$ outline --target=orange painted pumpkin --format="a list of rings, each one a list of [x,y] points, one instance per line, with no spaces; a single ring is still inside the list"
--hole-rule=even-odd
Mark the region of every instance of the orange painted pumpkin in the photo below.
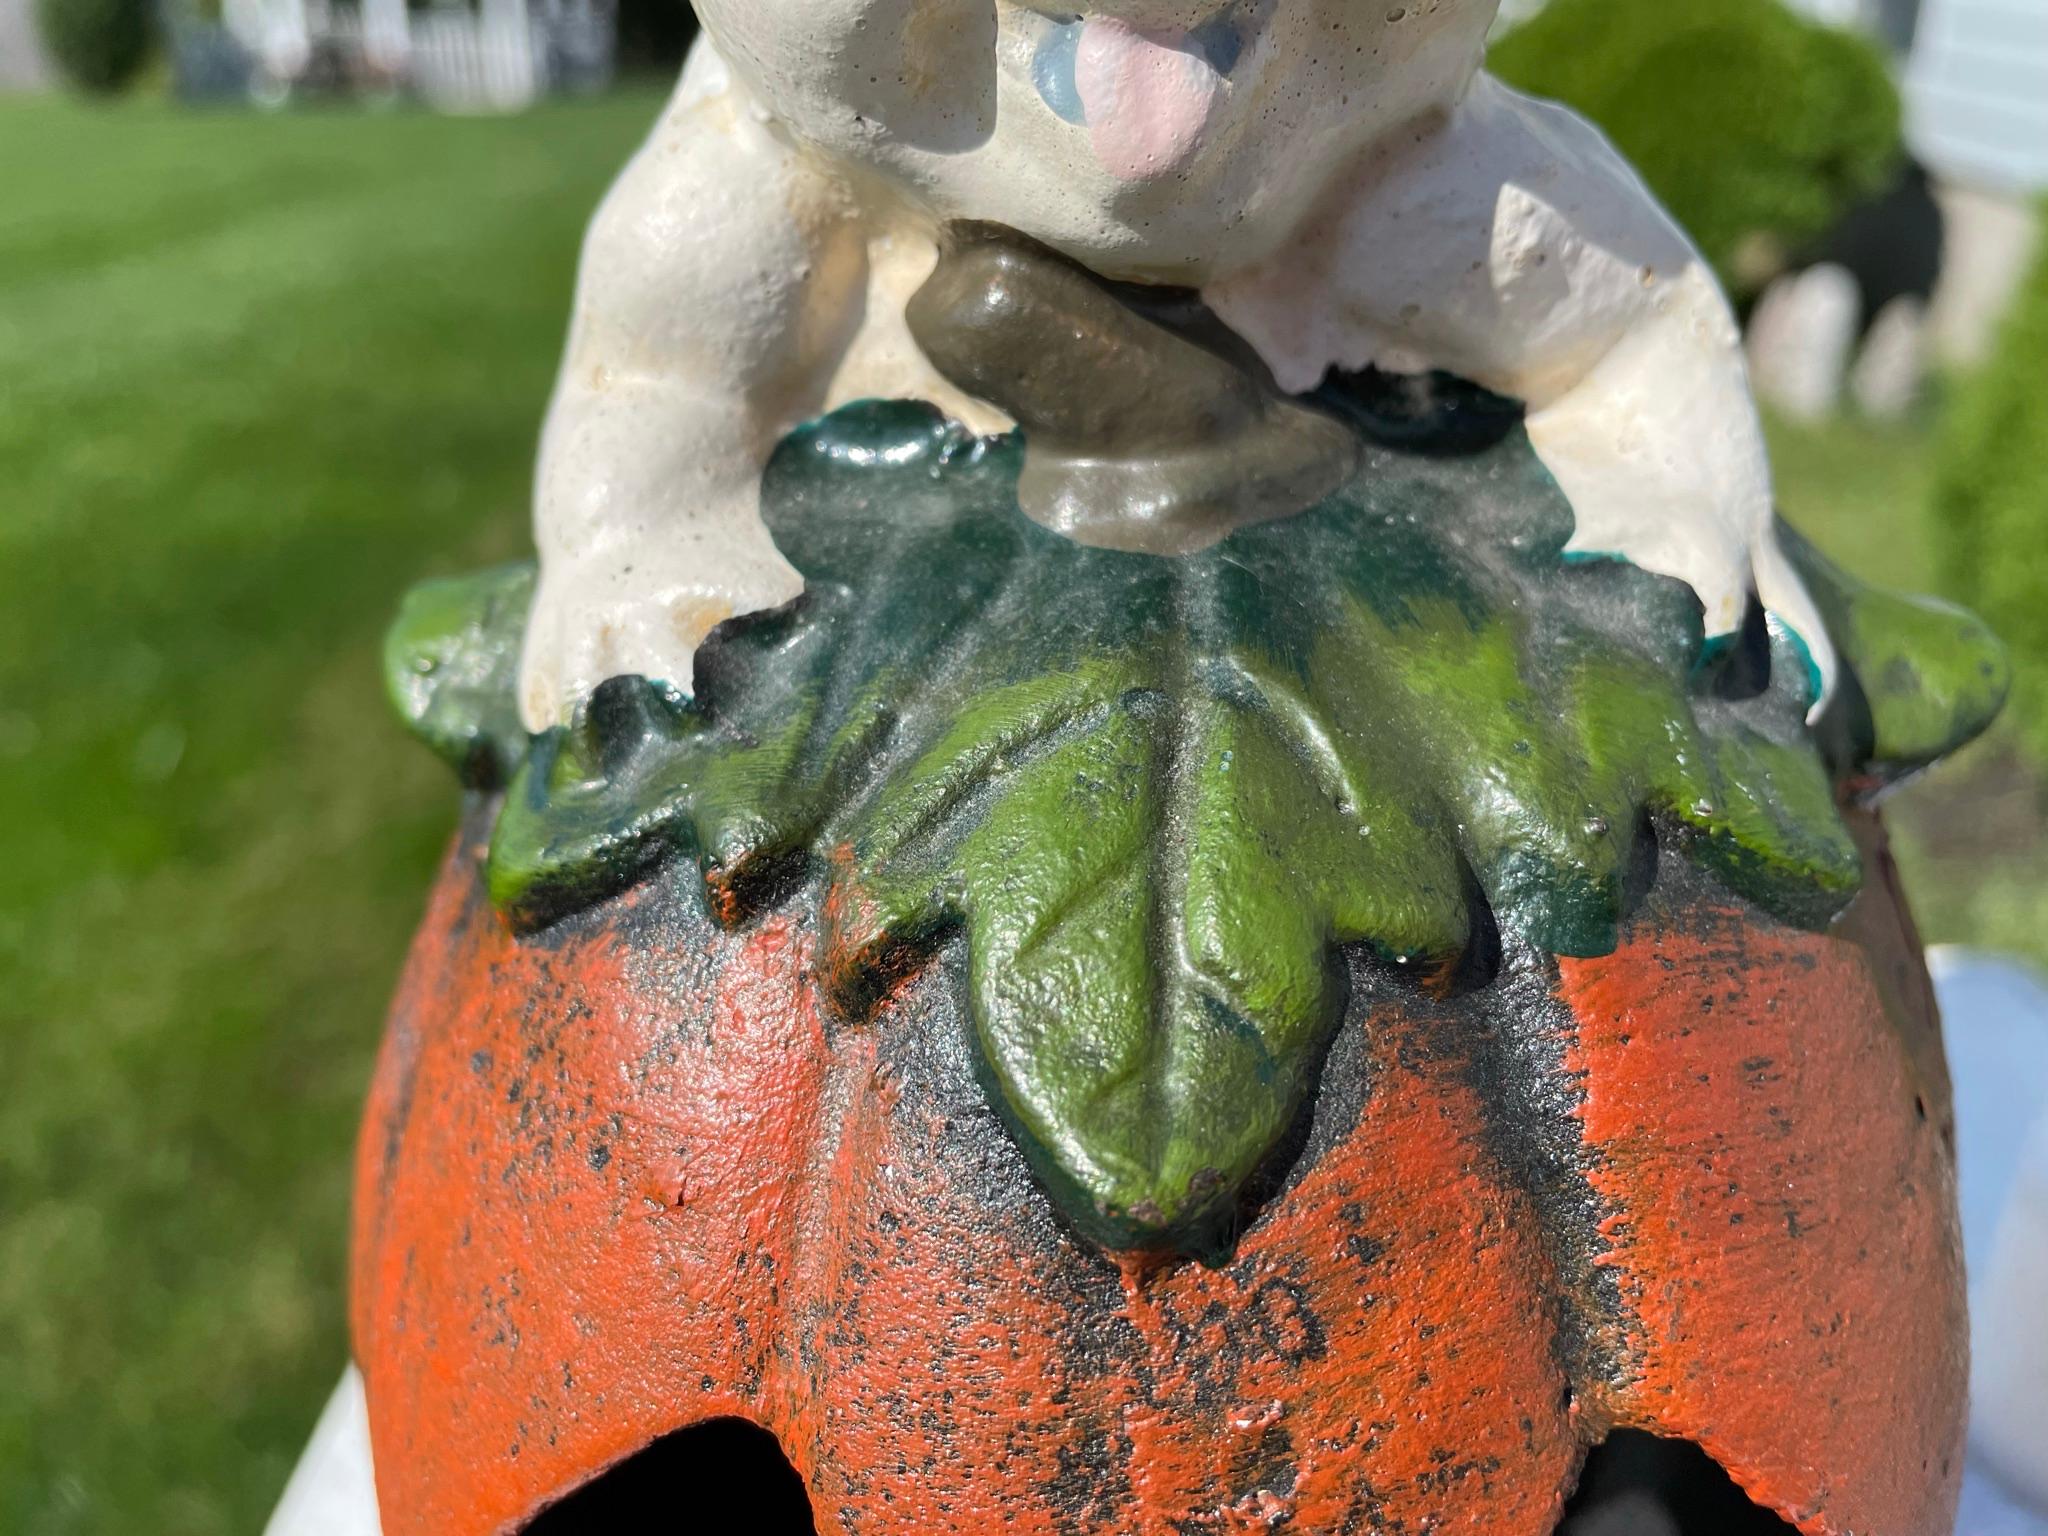
[[[1286,1530],[1309,1536],[1552,1536],[1596,1445],[1687,1444],[1747,1514],[1823,1536],[1943,1536],[1959,1489],[1965,1335],[1946,1073],[1927,980],[1865,795],[1983,728],[2005,690],[1996,644],[1964,614],[1859,589],[1786,533],[1824,609],[1844,670],[1815,726],[1810,657],[1759,608],[1733,644],[1709,645],[1691,591],[1619,563],[1571,559],[1572,516],[1505,403],[1451,381],[1337,382],[1314,405],[1361,437],[1354,477],[1314,507],[1173,559],[1081,547],[1022,515],[1023,439],[973,439],[925,406],[862,404],[791,434],[763,482],[764,517],[808,583],[798,603],[721,625],[698,654],[692,699],[640,678],[607,681],[566,728],[528,738],[510,699],[530,569],[425,589],[393,633],[389,674],[399,708],[475,790],[396,1004],[359,1151],[352,1315],[388,1536],[505,1536],[610,1529],[580,1502],[700,1426],[695,1481],[759,1477],[732,1425],[774,1436],[784,1496],[824,1536],[1192,1536]]]
[[[1757,1501],[1814,1536],[1925,1536],[1949,1530],[1959,1477],[1966,1362],[1945,1072],[1928,984],[1873,821],[1854,814],[1870,877],[1849,913],[1825,937],[1782,926],[1667,853],[1611,956],[1555,962],[1507,946],[1489,985],[1442,996],[1359,954],[1313,1108],[1222,1263],[1108,1257],[1069,1228],[989,1104],[947,961],[906,978],[865,1023],[842,1019],[821,990],[817,919],[792,911],[729,930],[706,917],[692,875],[661,876],[523,940],[490,909],[481,867],[489,804],[480,801],[447,863],[396,1005],[360,1145],[353,1312],[388,1536],[483,1536],[522,1530],[554,1502],[673,1431],[735,1417],[772,1431],[806,1485],[819,1531],[836,1536],[1451,1532],[1549,1536],[1590,1447],[1619,1427],[1697,1442]]]

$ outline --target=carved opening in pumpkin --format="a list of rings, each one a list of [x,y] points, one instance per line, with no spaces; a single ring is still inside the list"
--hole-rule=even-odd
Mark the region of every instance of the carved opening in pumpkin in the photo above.
[[[1796,1536],[1795,1528],[1749,1499],[1721,1466],[1697,1445],[1633,1431],[1618,1431],[1591,1452],[1557,1536]]]
[[[668,1435],[556,1504],[524,1528],[522,1536],[628,1536],[632,1533],[726,1530],[751,1536],[817,1536],[806,1487],[772,1433],[741,1419],[719,1419]]]

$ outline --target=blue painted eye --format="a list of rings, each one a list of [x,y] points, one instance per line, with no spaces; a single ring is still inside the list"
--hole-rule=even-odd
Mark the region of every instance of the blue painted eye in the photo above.
[[[1078,20],[1055,27],[1041,44],[1033,60],[1033,79],[1041,98],[1056,115],[1071,124],[1086,125],[1086,114],[1076,81],[1076,59],[1083,23]]]

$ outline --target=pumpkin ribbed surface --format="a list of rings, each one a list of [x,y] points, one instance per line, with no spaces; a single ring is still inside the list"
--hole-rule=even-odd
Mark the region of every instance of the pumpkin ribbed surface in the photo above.
[[[820,991],[810,903],[732,930],[709,919],[694,877],[658,878],[538,934],[516,939],[489,905],[479,860],[489,807],[480,802],[446,866],[394,1010],[359,1153],[353,1306],[388,1536],[484,1536],[517,1530],[547,1505],[669,1431],[733,1415],[772,1430],[803,1477],[827,1536],[1293,1531],[1548,1536],[1586,1448],[1614,1426],[1697,1440],[1757,1499],[1818,1536],[1914,1536],[1948,1529],[1957,1485],[1965,1369],[1945,1076],[1924,976],[1881,852],[1864,895],[1826,937],[1785,928],[1668,857],[1613,956],[1560,962],[1507,946],[1496,975],[1442,997],[1365,954],[1346,954],[1348,1002],[1309,1111],[1223,1264],[1108,1257],[1069,1226],[988,1102],[950,948],[857,1023],[838,1016]]]

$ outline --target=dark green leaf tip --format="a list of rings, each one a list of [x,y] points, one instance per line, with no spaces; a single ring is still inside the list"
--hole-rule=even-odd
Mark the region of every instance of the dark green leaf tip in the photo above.
[[[687,701],[638,677],[620,677],[604,682],[582,706],[573,725],[539,734],[513,781],[499,816],[490,851],[488,878],[492,897],[517,928],[532,929],[615,894],[664,862],[690,836],[687,793],[699,720]]]

